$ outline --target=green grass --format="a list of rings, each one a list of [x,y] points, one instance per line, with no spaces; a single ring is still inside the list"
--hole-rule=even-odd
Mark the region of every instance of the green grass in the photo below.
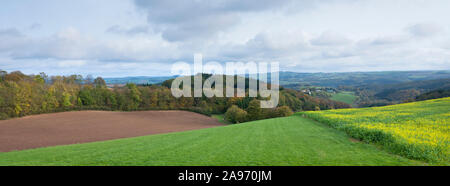
[[[357,97],[355,96],[353,92],[338,92],[340,93],[333,94],[331,98],[330,98],[331,100],[343,102],[351,105],[352,104],[353,104]]]
[[[225,121],[224,114],[215,114],[217,115],[213,115],[210,117],[217,119],[218,121],[219,122],[225,124],[232,124],[232,123],[226,120]]]
[[[374,145],[351,141],[345,133],[331,128],[327,126],[302,117],[298,115],[289,117],[264,120],[235,125],[184,132],[124,139],[92,143],[53,147],[5,153],[0,153],[0,165],[139,165],[196,165],[242,165],[246,166],[257,165],[372,165],[422,165],[426,163],[411,160],[380,150]]]
[[[346,132],[351,136],[358,139],[379,144],[389,151],[409,158],[429,161],[435,163],[445,165],[450,165],[450,98],[437,99],[382,107],[355,109],[332,110],[316,112],[304,112],[303,114],[322,123],[326,123],[336,128]]]

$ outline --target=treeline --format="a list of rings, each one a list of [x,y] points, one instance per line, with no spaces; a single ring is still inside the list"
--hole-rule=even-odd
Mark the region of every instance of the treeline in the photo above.
[[[418,101],[422,101],[426,100],[435,99],[441,98],[450,97],[450,89],[439,89],[441,90],[437,90],[425,93],[421,95],[417,96],[415,100]]]
[[[445,95],[445,90],[450,90],[450,79],[447,78],[445,79],[425,80],[421,81],[414,81],[403,83],[388,85],[375,84],[356,87],[342,86],[338,89],[345,90],[354,92],[357,96],[356,104],[360,107],[366,107],[381,106],[397,104],[406,102],[419,101],[424,99],[428,99],[426,94],[429,92],[437,91],[439,92],[433,92],[434,96],[428,94],[428,96],[437,98]]]
[[[293,114],[292,110],[287,106],[283,106],[271,109],[264,109],[260,107],[260,100],[255,99],[250,102],[248,107],[244,110],[235,105],[233,105],[229,108],[225,114],[225,119],[233,123],[240,123],[244,122],[264,119],[289,116]]]
[[[177,98],[173,97],[167,83],[159,85],[142,85],[128,84],[124,86],[116,86],[108,88],[104,80],[100,77],[95,78],[89,77],[84,78],[80,75],[64,76],[53,76],[49,77],[44,73],[37,75],[26,75],[18,71],[8,73],[2,70],[0,73],[0,119],[4,119],[35,114],[77,110],[97,110],[120,111],[157,110],[186,110],[196,112],[207,115],[216,114],[224,114],[232,108],[238,108],[248,113],[243,120],[239,119],[238,122],[282,116],[290,113],[294,111],[309,110],[321,110],[341,108],[349,108],[347,104],[324,99],[314,98],[294,90],[284,89],[280,91],[280,99],[279,108],[275,109],[259,110],[255,111],[251,108],[255,106],[257,98],[244,97],[222,98],[215,97],[211,98],[202,97],[198,98]]]
[[[377,87],[373,87],[372,90],[380,90],[373,96],[380,99],[385,99],[389,101],[395,101],[414,100],[418,96],[424,93],[432,91],[438,89],[446,89],[450,88],[450,79],[445,79],[430,80],[420,81],[416,81],[398,84],[386,86],[383,86],[383,89]]]

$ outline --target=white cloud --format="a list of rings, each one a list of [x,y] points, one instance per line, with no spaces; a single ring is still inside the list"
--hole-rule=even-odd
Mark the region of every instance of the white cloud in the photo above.
[[[130,75],[161,74],[168,73],[172,63],[179,61],[192,62],[194,53],[204,53],[205,60],[222,62],[229,61],[279,61],[283,70],[298,71],[394,70],[425,69],[448,69],[450,65],[449,60],[450,38],[447,32],[450,28],[446,17],[450,17],[447,7],[450,5],[450,1],[440,0],[423,2],[415,0],[368,0],[364,1],[342,0],[311,1],[307,0],[284,0],[280,1],[264,0],[220,0],[216,1],[196,0],[179,1],[175,0],[158,1],[154,0],[111,1],[99,0],[103,8],[99,11],[90,0],[80,0],[79,4],[63,2],[56,3],[44,0],[36,5],[39,11],[50,13],[34,15],[23,9],[31,6],[2,6],[6,2],[0,2],[0,20],[3,26],[0,30],[0,69],[21,70],[28,72],[50,71],[54,73],[89,73],[101,75]],[[3,11],[7,7],[15,11]]]
[[[86,65],[86,61],[82,60],[66,60],[58,62],[58,66],[61,67],[65,68],[68,67],[80,67]]]

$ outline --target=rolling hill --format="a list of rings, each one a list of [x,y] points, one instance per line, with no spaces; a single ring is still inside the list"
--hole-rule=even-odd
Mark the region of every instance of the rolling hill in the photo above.
[[[450,78],[450,71],[446,70],[440,71],[391,71],[369,72],[353,72],[331,73],[308,73],[286,72],[280,72],[279,76],[281,85],[287,88],[299,89],[297,87],[308,86],[331,87],[337,88],[340,86],[348,86],[355,87],[381,85],[390,85],[409,82],[429,80]]]
[[[0,153],[0,165],[151,165],[241,165],[245,166],[254,165],[286,165],[290,166],[303,165],[448,165],[448,146],[449,114],[450,98],[432,100],[384,107],[357,109],[348,109],[312,112],[301,112],[289,117],[263,120],[228,126],[183,132],[138,137],[91,143],[50,147],[29,150]],[[322,123],[303,117],[305,115]],[[405,157],[413,158],[421,160],[412,160]],[[338,129],[331,129],[328,125]]]
[[[332,95],[330,99],[336,101],[338,101],[346,103],[352,105],[357,98],[354,94],[353,92],[348,92],[342,91],[344,92],[337,93]]]
[[[413,161],[378,150],[375,146],[352,141],[344,133],[296,115],[291,117],[256,121],[244,124],[185,132],[124,139],[75,145],[51,147],[38,149],[4,153],[0,153],[0,165],[140,165],[246,165],[371,165],[421,165],[423,162]]]

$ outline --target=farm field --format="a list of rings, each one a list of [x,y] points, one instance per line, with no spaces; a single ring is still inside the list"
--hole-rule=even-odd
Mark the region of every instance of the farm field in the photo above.
[[[71,144],[82,143],[148,135],[183,131],[221,126],[223,125],[214,119],[200,114],[184,111],[151,111],[129,112],[86,111],[77,111],[75,112],[70,112],[47,114],[28,116],[21,118],[0,121],[0,152],[19,150],[50,146]]]
[[[316,112],[304,112],[303,115],[323,123],[326,123],[345,132],[356,139],[379,144],[389,151],[410,158],[424,160],[446,165],[450,165],[450,98],[439,99],[417,102],[381,107],[354,109],[331,110]]]
[[[263,120],[234,125],[167,134],[163,134],[73,145],[51,147],[29,150],[0,153],[0,165],[132,165],[142,166],[147,165],[241,165],[247,166],[257,165],[427,165],[421,161],[410,160],[401,156],[393,155],[379,149],[373,145],[358,142],[349,138],[345,133],[297,115],[291,117]]]
[[[338,101],[346,103],[352,105],[356,99],[357,97],[353,94],[355,93],[349,92],[341,92],[339,93],[331,95],[333,96],[329,99],[336,101]]]

